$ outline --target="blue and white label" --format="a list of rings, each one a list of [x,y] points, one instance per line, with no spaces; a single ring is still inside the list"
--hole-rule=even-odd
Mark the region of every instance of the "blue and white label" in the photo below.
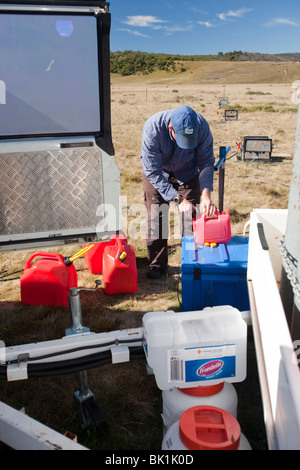
[[[175,381],[180,382],[196,382],[232,378],[236,376],[236,344],[225,345],[209,347],[201,347],[186,349],[181,349],[168,351],[168,378],[169,382]]]

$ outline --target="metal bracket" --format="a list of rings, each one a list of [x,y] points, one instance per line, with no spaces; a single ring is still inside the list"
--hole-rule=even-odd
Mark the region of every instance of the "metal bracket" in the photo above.
[[[118,363],[129,362],[130,360],[130,355],[128,346],[120,345],[117,344],[111,347],[112,363],[114,364]]]
[[[24,353],[26,354],[19,354],[17,363],[7,365],[7,381],[27,380],[28,378],[28,374],[27,365],[29,358],[29,354]]]

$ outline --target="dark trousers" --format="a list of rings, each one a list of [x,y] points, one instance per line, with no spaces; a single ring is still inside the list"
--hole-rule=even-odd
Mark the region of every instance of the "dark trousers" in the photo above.
[[[169,203],[164,200],[160,194],[149,181],[145,175],[143,175],[144,200],[147,216],[147,255],[150,268],[158,268],[165,272],[168,265],[168,238],[169,216]],[[198,175],[197,176],[181,186],[176,179],[171,174],[169,181],[177,191],[191,203],[196,206],[200,204],[200,188]],[[186,225],[182,223],[182,228]]]

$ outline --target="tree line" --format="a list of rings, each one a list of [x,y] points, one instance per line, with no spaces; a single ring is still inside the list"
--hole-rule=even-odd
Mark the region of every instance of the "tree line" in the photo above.
[[[117,51],[110,54],[111,73],[118,73],[123,76],[137,74],[148,74],[158,70],[160,71],[175,72],[173,71],[182,72],[185,70],[184,61],[208,61],[212,60],[229,61],[274,61],[279,62],[294,61],[300,61],[300,53],[262,54],[264,53],[250,53],[242,51],[236,51],[223,53],[223,52],[213,55],[173,55],[158,53],[149,53],[138,51]]]
[[[110,63],[112,73],[118,73],[124,76],[141,73],[142,74],[148,74],[157,70],[172,71],[176,70],[175,60],[170,56],[162,54],[158,54],[141,52],[127,51],[121,52],[117,51],[112,53]]]

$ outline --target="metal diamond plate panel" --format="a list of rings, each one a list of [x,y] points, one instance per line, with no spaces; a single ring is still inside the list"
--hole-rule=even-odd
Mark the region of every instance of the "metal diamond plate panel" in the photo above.
[[[103,202],[103,192],[101,154],[98,148],[68,148],[58,150],[21,153],[7,153],[0,156],[1,163],[0,168],[0,235],[27,234],[42,232],[55,233],[72,229],[79,229],[89,227],[95,227],[102,215],[99,207]]]

